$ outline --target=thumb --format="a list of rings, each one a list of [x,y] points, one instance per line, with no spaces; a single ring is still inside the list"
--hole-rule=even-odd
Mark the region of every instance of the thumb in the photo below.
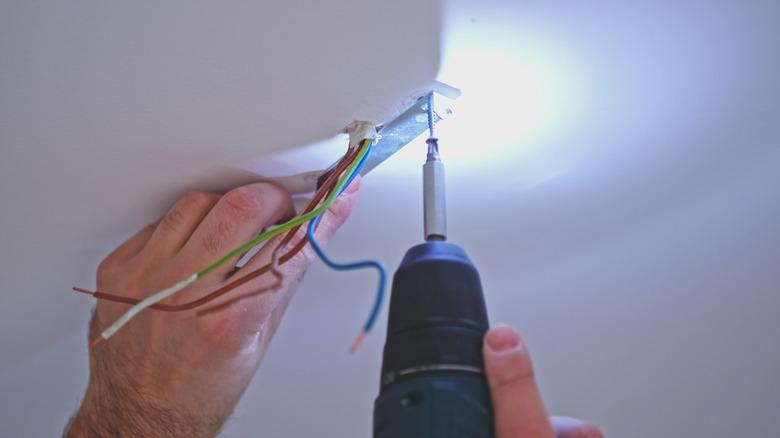
[[[494,409],[497,438],[554,438],[554,434],[535,381],[531,360],[527,350],[518,333],[511,326],[501,325],[493,328],[486,334],[483,352],[487,377]]]

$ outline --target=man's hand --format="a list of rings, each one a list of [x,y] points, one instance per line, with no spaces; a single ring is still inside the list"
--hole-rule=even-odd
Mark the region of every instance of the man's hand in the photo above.
[[[314,256],[309,246],[280,268],[283,284],[274,290],[222,306],[227,300],[265,288],[277,281],[269,275],[258,277],[217,300],[192,310],[174,313],[146,310],[113,337],[90,352],[90,380],[83,402],[66,435],[71,437],[84,436],[214,436],[232,411],[255,372],[300,279]],[[257,234],[266,227],[290,218],[294,213],[290,196],[282,189],[270,184],[258,183],[234,189],[223,196],[207,193],[190,193],[181,198],[161,220],[146,227],[120,246],[100,264],[97,274],[97,290],[138,298],[143,298],[186,277]],[[317,239],[326,242],[345,221],[358,197],[359,178],[331,205],[317,229]],[[234,263],[227,264],[166,301],[170,303],[187,302],[225,284]],[[89,329],[92,338],[127,310],[127,305],[99,300]],[[274,239],[242,269],[229,278],[234,279],[271,261],[271,255],[279,241]],[[213,308],[212,312],[201,312],[205,308]]]
[[[554,417],[549,419],[536,384],[530,356],[522,340],[516,331],[508,326],[502,325],[493,328],[486,334],[483,353],[488,381],[490,387],[495,417],[497,438],[604,438],[598,427],[572,418]]]

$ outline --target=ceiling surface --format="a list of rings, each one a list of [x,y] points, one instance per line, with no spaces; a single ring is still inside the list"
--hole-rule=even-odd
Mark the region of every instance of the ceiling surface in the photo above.
[[[453,115],[439,125],[442,155],[448,167],[448,203],[451,239],[465,248],[481,271],[491,320],[518,325],[532,352],[550,413],[590,418],[612,437],[774,436],[780,404],[780,318],[780,25],[780,4],[769,0],[645,2],[489,1],[174,2],[118,4],[81,0],[69,2],[0,2],[0,267],[0,436],[56,436],[79,401],[87,378],[85,332],[92,301],[69,293],[70,285],[94,286],[94,270],[101,257],[136,229],[160,215],[177,196],[190,189],[223,190],[247,179],[246,163],[285,161],[282,154],[331,137],[352,119],[384,121],[437,79],[462,89]],[[385,330],[377,329],[354,356],[344,352],[373,300],[374,273],[334,273],[316,263],[305,279],[258,374],[222,435],[234,436],[368,436]],[[365,178],[363,200],[329,248],[335,259],[376,257],[393,267],[422,234],[420,177],[425,145],[418,140]],[[286,163],[303,171],[318,162]]]

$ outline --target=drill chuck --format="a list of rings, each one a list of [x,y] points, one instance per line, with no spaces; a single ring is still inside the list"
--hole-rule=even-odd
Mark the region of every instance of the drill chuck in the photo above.
[[[422,438],[493,437],[493,418],[488,387],[485,379],[482,352],[483,337],[488,328],[488,320],[478,272],[464,251],[456,245],[438,241],[432,241],[410,248],[394,277],[380,383],[380,394],[375,403],[374,418],[374,438]]]

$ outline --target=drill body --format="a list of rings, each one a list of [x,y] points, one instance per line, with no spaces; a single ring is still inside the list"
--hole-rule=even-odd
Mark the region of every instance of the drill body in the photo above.
[[[374,438],[486,438],[494,436],[493,416],[488,387],[485,379],[482,355],[483,337],[488,328],[488,321],[478,272],[462,249],[455,245],[441,241],[431,241],[410,248],[393,278],[392,291],[379,394],[374,406]]]
[[[429,94],[427,103],[429,134],[426,161],[423,167],[423,189],[425,242],[408,250],[393,278],[387,334],[383,357],[379,395],[375,401],[373,431],[374,438],[489,438],[494,436],[494,421],[488,386],[485,378],[482,351],[483,338],[489,326],[479,274],[467,255],[460,247],[447,242],[444,165],[440,159],[438,140],[434,135],[433,95]]]

